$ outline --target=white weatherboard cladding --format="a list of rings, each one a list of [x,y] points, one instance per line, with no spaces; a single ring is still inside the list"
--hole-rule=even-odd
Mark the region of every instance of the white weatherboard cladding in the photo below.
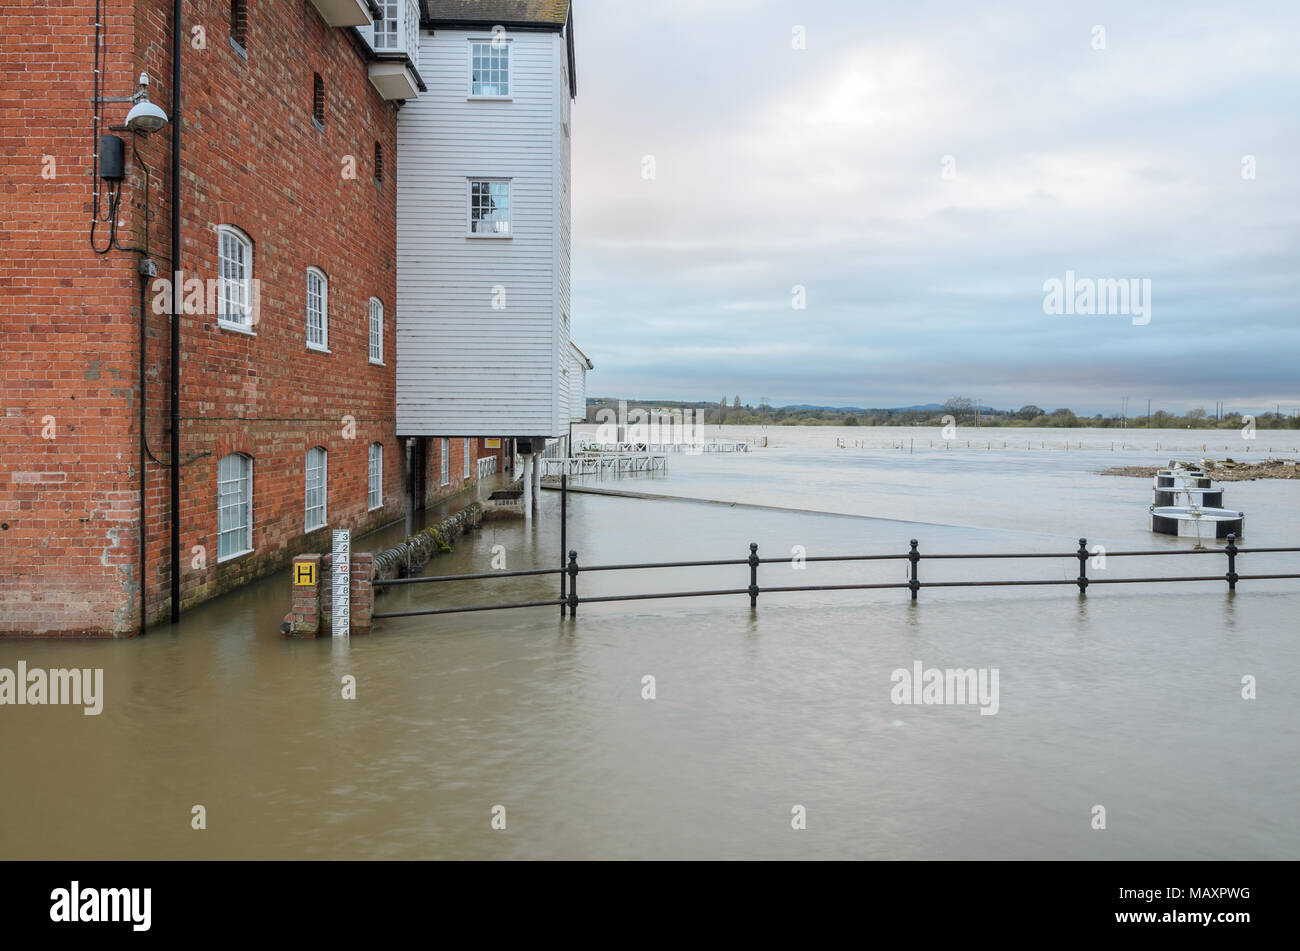
[[[586,380],[587,364],[574,348],[569,347],[569,397],[570,417],[571,421],[586,421]]]
[[[568,309],[568,202],[570,183],[567,143],[561,155],[561,58],[567,58],[564,38],[553,32],[510,33],[510,101],[469,99],[469,39],[491,37],[483,31],[447,31],[421,35],[421,72],[429,91],[402,107],[398,123],[397,413],[399,434],[453,436],[556,436],[567,429],[567,394],[561,394],[561,374],[569,341],[561,317]],[[468,183],[471,178],[509,179],[511,238],[468,238]],[[496,289],[504,289],[506,308],[493,309]]]
[[[570,89],[566,40],[560,33],[552,36],[554,47],[554,126],[558,160],[555,165],[554,189],[556,194],[555,213],[555,317],[559,331],[555,339],[557,365],[570,371],[562,375],[559,406],[561,415],[557,420],[567,430],[567,425],[572,419],[572,391],[579,383],[576,369],[570,365],[573,354],[570,342],[572,316],[570,306],[571,219],[571,128],[567,132],[563,126],[565,116],[571,117],[571,111],[565,108]]]

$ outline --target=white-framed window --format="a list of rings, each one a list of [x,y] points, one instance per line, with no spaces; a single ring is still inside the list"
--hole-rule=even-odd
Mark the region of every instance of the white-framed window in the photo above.
[[[315,267],[309,267],[306,274],[306,310],[307,346],[312,349],[328,351],[328,281],[324,272]]]
[[[467,437],[463,439],[463,478],[467,480],[470,478],[471,470],[471,439]]]
[[[251,333],[254,324],[253,247],[251,239],[237,227],[222,224],[218,229],[218,326]]]
[[[317,446],[307,451],[305,465],[305,531],[310,532],[325,526],[327,518],[327,475],[328,453],[324,448]]]
[[[368,465],[368,509],[373,510],[381,507],[383,503],[383,445],[379,443],[374,443],[369,446]]]
[[[405,0],[378,0],[378,5],[381,11],[381,16],[373,21],[373,27],[374,49],[378,51],[395,51],[401,49],[401,45],[399,29],[399,5]]]
[[[506,37],[490,39],[470,39],[470,98],[480,98],[506,99],[510,97],[509,66],[510,41]]]
[[[383,365],[383,305],[379,299],[372,297],[369,301],[369,362]]]
[[[511,233],[510,214],[510,181],[498,179],[470,179],[469,184],[469,235],[477,237],[509,238]]]
[[[441,438],[440,443],[440,484],[444,486],[449,484],[450,480],[450,438]]]
[[[252,552],[252,506],[253,496],[252,477],[253,461],[251,457],[240,453],[233,453],[220,458],[218,466],[218,526],[219,532],[218,563]]]

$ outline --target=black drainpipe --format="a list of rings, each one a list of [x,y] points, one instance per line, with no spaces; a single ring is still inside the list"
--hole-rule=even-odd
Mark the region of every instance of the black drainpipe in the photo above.
[[[182,310],[182,283],[180,279],[181,233],[180,195],[181,143],[181,115],[182,0],[173,0],[173,39],[171,176],[171,257],[173,288],[173,301],[171,325],[170,475],[171,521],[171,624],[178,623],[180,615],[180,465],[180,321]]]
[[[139,467],[140,479],[139,558],[140,613],[139,634],[143,636],[147,628],[147,532],[146,511],[147,489],[146,452],[146,395],[147,385],[146,376],[147,290],[149,277],[142,273],[140,279],[139,321],[140,325],[139,358],[140,404],[139,408],[140,426]]]

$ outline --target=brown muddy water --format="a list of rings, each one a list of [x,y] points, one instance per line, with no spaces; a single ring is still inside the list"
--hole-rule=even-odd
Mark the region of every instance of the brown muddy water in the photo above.
[[[0,642],[0,667],[103,667],[103,714],[85,717],[79,707],[0,707],[0,758],[5,776],[0,858],[1298,858],[1300,581],[1245,582],[1233,597],[1221,583],[1094,588],[1084,600],[1070,587],[923,590],[916,605],[901,591],[764,594],[755,613],[744,596],[583,606],[576,621],[551,608],[381,622],[375,634],[349,640],[283,641],[277,627],[287,608],[288,577],[270,579],[187,613],[181,625],[125,642]],[[1185,545],[1145,534],[1146,483],[1094,475],[1103,465],[1072,454],[949,456],[905,463],[886,446],[831,456],[816,438],[738,457],[675,458],[652,490],[864,513],[877,503],[890,518],[785,512],[682,501],[573,496],[569,538],[584,564],[744,557],[752,540],[765,555],[900,552],[916,537],[925,551],[1073,551],[1082,533],[1115,547]],[[558,496],[548,491],[535,523],[491,523],[429,567],[437,574],[490,570],[495,548],[513,570],[558,562]],[[893,704],[893,670],[925,667],[998,669],[998,713],[981,716],[978,706]],[[552,579],[527,578],[402,589],[379,599],[379,610],[552,597]],[[745,587],[748,571],[742,567],[583,575],[581,594]],[[1229,485],[1229,499],[1246,488],[1257,544],[1294,544],[1300,484]],[[760,585],[903,581],[902,562],[763,567]],[[1075,577],[1078,562],[1063,557],[1032,562],[922,563],[922,578]],[[1250,571],[1296,571],[1296,556],[1257,556]],[[1206,574],[1225,570],[1219,554],[1161,560],[1205,562]],[[1111,563],[1108,572],[1169,571],[1170,567]],[[193,806],[205,806],[207,829],[191,829]],[[1257,700],[1242,699],[1244,676],[1257,678]],[[356,677],[357,700],[342,699],[344,677]],[[792,829],[793,807],[805,807],[807,829]],[[493,807],[505,806],[506,829],[492,829]],[[1092,829],[1095,806],[1106,807],[1106,829]],[[643,699],[644,677],[655,677],[656,699]]]

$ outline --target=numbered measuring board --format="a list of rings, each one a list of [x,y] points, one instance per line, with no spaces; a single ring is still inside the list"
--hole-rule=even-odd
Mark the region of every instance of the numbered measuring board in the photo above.
[[[350,637],[350,530],[332,532],[332,632],[335,637]]]

